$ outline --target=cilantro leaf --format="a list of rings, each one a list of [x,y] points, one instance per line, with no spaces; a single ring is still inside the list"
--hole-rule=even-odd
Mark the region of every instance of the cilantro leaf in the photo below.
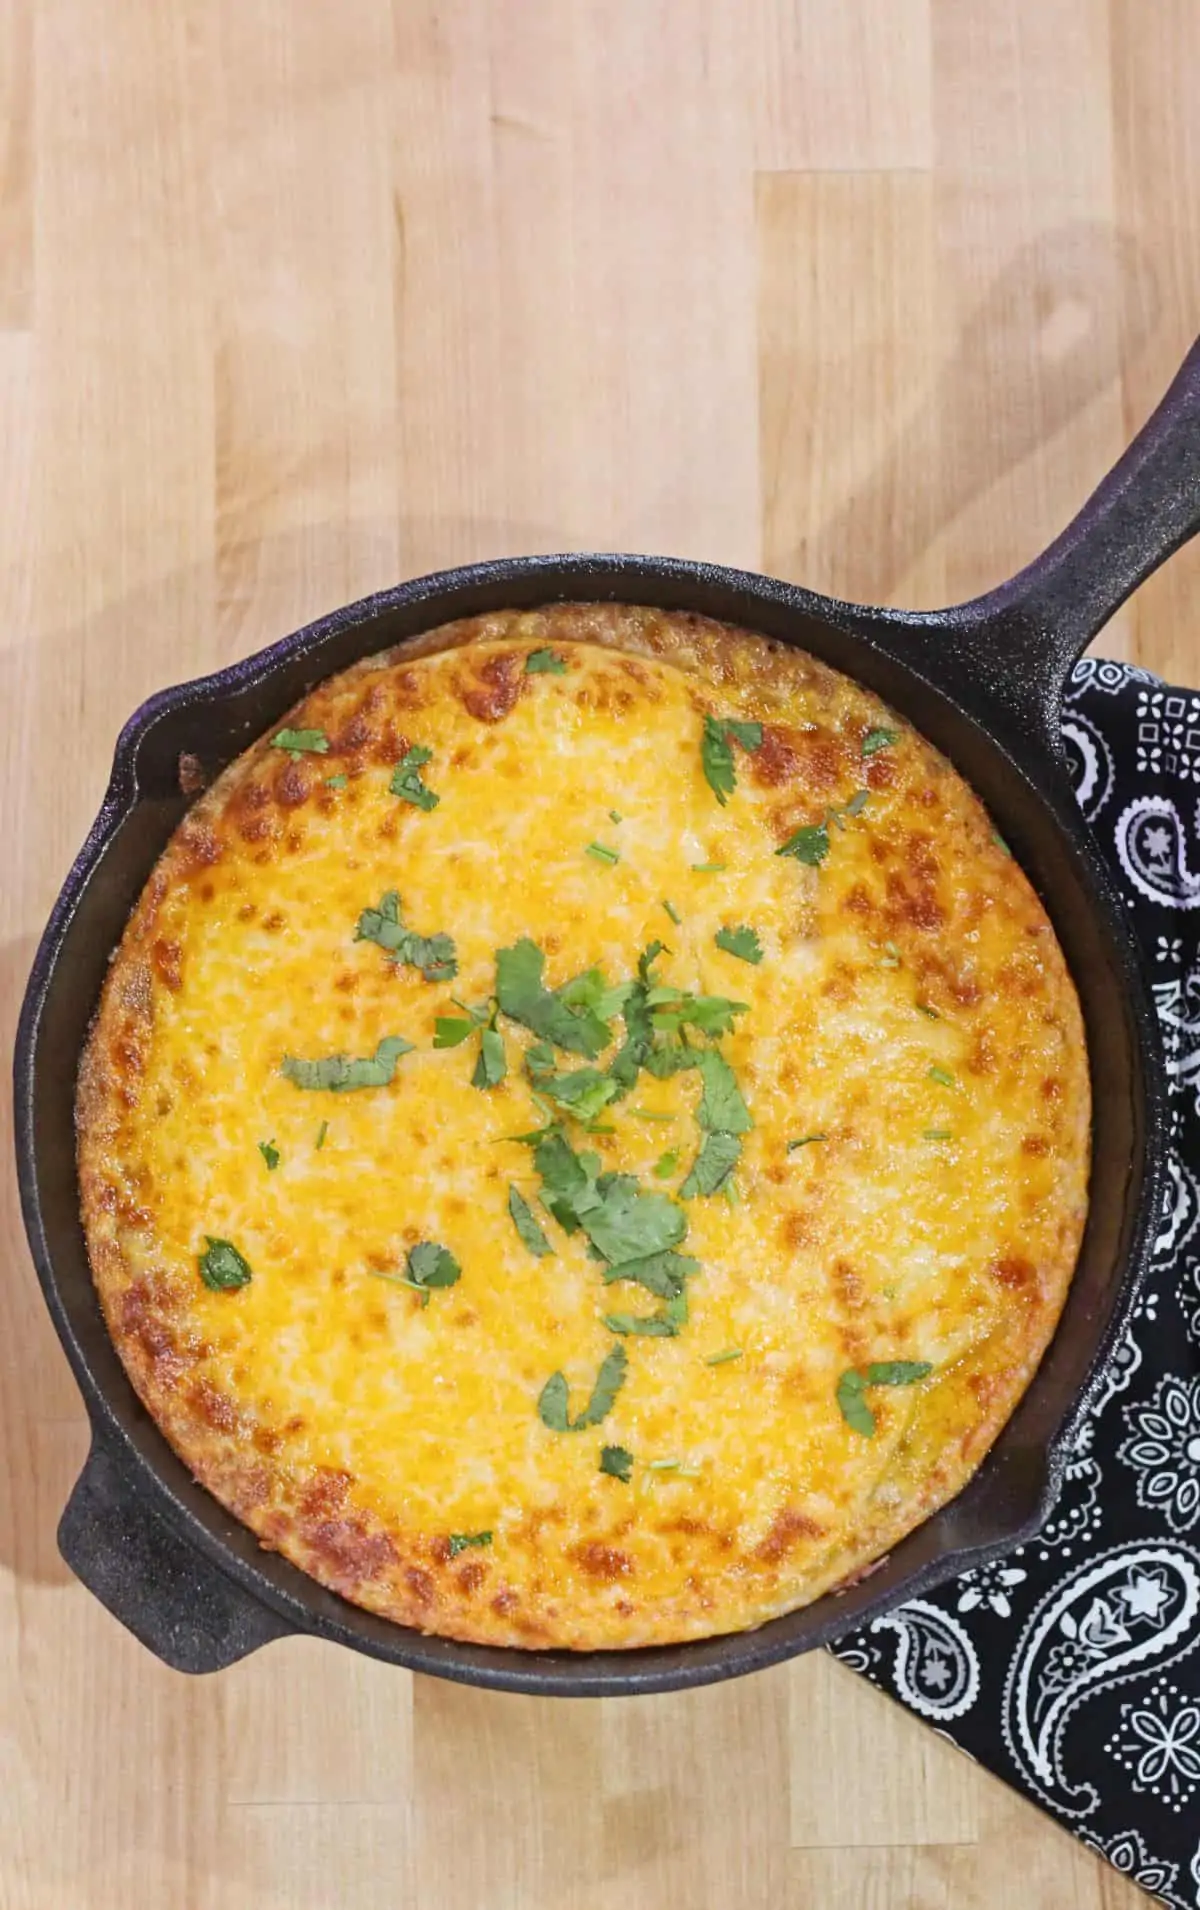
[[[679,1191],[682,1199],[711,1195],[723,1190],[741,1156],[741,1140],[736,1134],[715,1131],[706,1133],[699,1153]]]
[[[620,860],[620,853],[597,841],[592,841],[586,846],[585,853],[594,859],[610,866],[618,864]]]
[[[456,1047],[468,1038],[474,1030],[475,1024],[470,1018],[446,1017],[438,1017],[435,1021],[435,1032],[433,1044],[434,1049],[447,1049]]]
[[[827,823],[823,823],[801,827],[774,853],[780,856],[789,856],[808,866],[819,866],[828,855],[830,846]]]
[[[607,1445],[601,1448],[599,1467],[601,1473],[615,1478],[625,1483],[629,1483],[633,1464],[633,1455],[624,1447]]]
[[[541,648],[528,654],[525,663],[525,674],[543,673],[561,675],[567,672],[567,663],[550,648]]]
[[[342,773],[325,778],[325,787],[334,790],[339,790],[347,786],[348,778],[346,774]]]
[[[836,1402],[846,1424],[854,1431],[866,1437],[872,1437],[876,1430],[876,1419],[865,1399],[865,1382],[861,1374],[852,1369],[843,1373],[838,1380],[836,1390]]]
[[[451,1534],[449,1538],[449,1552],[451,1560],[470,1547],[480,1547],[492,1545],[493,1535],[491,1530],[478,1531],[480,1532]]]
[[[763,732],[761,723],[720,718],[706,714],[701,742],[701,758],[704,775],[722,807],[736,787],[736,774],[731,739],[736,740],[745,751],[753,752],[761,747]]]
[[[662,902],[662,906],[672,922],[677,926],[681,925],[681,918],[671,902],[664,898]]]
[[[471,1085],[481,1090],[493,1087],[505,1078],[507,1071],[507,1062],[502,1037],[496,1028],[489,1027],[482,1030],[479,1056],[471,1080]]]
[[[814,1132],[798,1138],[788,1141],[785,1152],[789,1153],[809,1145],[824,1142],[828,1136],[823,1132]]]
[[[683,1292],[686,1278],[698,1271],[700,1263],[693,1257],[665,1250],[605,1267],[603,1276],[606,1285],[621,1281],[635,1282],[657,1297],[667,1300],[675,1298]]]
[[[934,1064],[928,1068],[928,1078],[939,1085],[950,1088],[955,1087],[955,1076],[951,1071],[940,1065]]]
[[[595,1182],[598,1202],[579,1211],[578,1218],[589,1240],[612,1266],[674,1247],[687,1233],[687,1219],[676,1202],[664,1193],[643,1193],[632,1175],[607,1173]]]
[[[594,1068],[588,1067],[566,1073],[545,1072],[529,1067],[538,1092],[582,1122],[590,1122],[620,1091],[618,1083],[609,1076]],[[532,1062],[532,1053],[527,1059],[527,1064]]]
[[[414,746],[409,749],[394,769],[389,786],[391,793],[425,812],[432,811],[440,801],[440,796],[427,787],[422,778],[421,771],[432,759],[433,752],[425,746]]]
[[[328,737],[322,729],[298,729],[282,728],[271,740],[271,746],[288,752],[293,760],[301,753],[327,754],[329,747]]]
[[[554,1374],[545,1383],[538,1400],[538,1411],[543,1423],[551,1430],[561,1432],[578,1431],[601,1423],[612,1407],[626,1376],[627,1356],[623,1347],[617,1344],[602,1362],[587,1406],[573,1421],[570,1417],[568,1384],[561,1371]]]
[[[678,1292],[669,1296],[657,1312],[649,1316],[624,1313],[604,1315],[605,1324],[611,1331],[623,1336],[650,1337],[676,1337],[688,1319],[688,1304],[686,1287],[681,1286]]]
[[[861,749],[862,757],[867,758],[881,750],[895,745],[898,740],[898,732],[883,727],[870,730],[863,738]]]
[[[425,980],[433,982],[451,980],[458,973],[455,943],[447,933],[439,932],[430,937],[419,936],[404,926],[397,892],[393,890],[383,895],[377,908],[363,910],[356,927],[354,941],[370,941],[383,948],[396,963],[417,968]]]
[[[307,1060],[285,1054],[280,1072],[300,1089],[342,1092],[390,1085],[398,1058],[413,1050],[413,1044],[397,1034],[380,1039],[373,1057],[353,1058],[343,1054],[336,1054],[316,1060]]]
[[[315,1144],[315,1151],[322,1150],[327,1136],[329,1125],[328,1120],[323,1120],[317,1134]]]
[[[702,1099],[697,1114],[699,1125],[710,1133],[742,1134],[749,1131],[753,1122],[730,1065],[718,1050],[712,1049],[700,1053],[698,1064],[703,1085]]]
[[[273,1140],[267,1141],[259,1141],[258,1148],[266,1165],[268,1172],[272,1172],[279,1166],[280,1154]]]
[[[610,1028],[594,1004],[597,999],[607,1004],[614,992],[605,988],[598,971],[592,970],[557,991],[548,991],[543,984],[544,954],[533,941],[523,937],[513,947],[496,951],[496,996],[502,1012],[560,1048],[595,1059],[611,1039]]]
[[[430,1290],[449,1288],[458,1282],[462,1271],[455,1257],[443,1246],[435,1242],[420,1242],[409,1251],[406,1261],[406,1283],[415,1288],[423,1294],[422,1304],[427,1306]]]
[[[678,1163],[678,1153],[674,1151],[667,1151],[662,1154],[654,1165],[653,1172],[657,1178],[668,1179],[676,1170]]]
[[[915,1384],[927,1378],[934,1368],[930,1362],[906,1361],[889,1361],[869,1364],[865,1373],[851,1369],[841,1375],[837,1384],[836,1399],[843,1417],[851,1429],[869,1437],[877,1430],[875,1417],[865,1399],[865,1388],[877,1385],[898,1387]]]
[[[644,1058],[643,1066],[656,1079],[668,1079],[677,1073],[697,1068],[702,1050],[689,1047],[680,1042],[668,1042],[655,1049]]]
[[[646,999],[654,1027],[661,1032],[676,1033],[687,1024],[710,1036],[719,1037],[729,1032],[737,1016],[748,1012],[748,1004],[722,997],[698,995],[663,986],[651,989]]]
[[[750,964],[757,965],[763,960],[763,950],[756,930],[747,924],[733,928],[723,927],[716,932],[714,940],[717,947]]]
[[[705,1357],[704,1363],[712,1368],[738,1360],[744,1357],[744,1349],[736,1347],[731,1347],[715,1354]]]
[[[508,1198],[508,1208],[519,1238],[531,1253],[538,1258],[553,1255],[553,1249],[527,1202],[515,1186],[510,1186]]]
[[[204,1235],[207,1242],[206,1252],[198,1257],[199,1272],[204,1285],[214,1291],[232,1291],[246,1286],[252,1280],[252,1271],[246,1259],[232,1243],[225,1239]]]

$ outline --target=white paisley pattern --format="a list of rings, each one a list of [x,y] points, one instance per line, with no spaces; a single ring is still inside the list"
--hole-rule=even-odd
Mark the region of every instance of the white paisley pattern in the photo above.
[[[1132,1433],[1117,1450],[1117,1458],[1137,1471],[1136,1493],[1139,1505],[1162,1514],[1172,1531],[1180,1534],[1192,1531],[1200,1520],[1200,1377],[1185,1381],[1171,1374],[1158,1383],[1151,1403],[1127,1406],[1123,1413]]]
[[[1169,689],[1146,672],[1087,657],[1074,671],[1062,725],[1063,752],[1079,803],[1118,879],[1144,951],[1163,1040],[1173,1131],[1162,1208],[1146,1279],[1106,1368],[1094,1384],[1068,1456],[1059,1499],[1040,1531],[1005,1558],[980,1563],[838,1644],[838,1654],[987,1766],[1053,1810],[1124,1875],[1180,1910],[1200,1910],[1200,1340],[1200,695]]]

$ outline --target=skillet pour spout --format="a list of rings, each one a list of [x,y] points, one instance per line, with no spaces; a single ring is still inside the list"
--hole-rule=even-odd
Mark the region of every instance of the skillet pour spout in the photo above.
[[[192,1673],[217,1669],[290,1632],[322,1637],[414,1670],[503,1689],[582,1697],[694,1686],[756,1670],[822,1644],[1033,1536],[1052,1509],[1074,1431],[1115,1347],[1149,1257],[1158,1210],[1167,1129],[1154,1012],[1121,900],[1081,818],[1066,775],[1058,733],[1063,694],[1073,661],[1133,589],[1200,527],[1200,345],[1195,346],[1151,420],[1069,527],[1011,582],[954,609],[917,614],[853,606],[747,572],[664,558],[602,555],[511,558],[419,578],[327,616],[241,664],[151,697],[122,730],[104,803],[60,894],[35,957],[20,1018],[14,1065],[17,1165],[24,1219],[41,1287],[89,1413],[94,1443],[58,1532],[70,1568],[127,1628],[167,1664]],[[80,1221],[74,1138],[74,1076],[113,946],[187,802],[179,787],[180,755],[197,757],[209,781],[319,680],[448,621],[493,610],[584,599],[647,604],[714,617],[805,649],[879,693],[942,750],[980,795],[1040,894],[1067,956],[1083,1007],[1094,1096],[1093,1171],[1088,1224],[1060,1327],[1030,1387],[971,1484],[865,1577],[759,1629],[683,1645],[581,1654],[479,1647],[403,1629],[343,1601],[270,1552],[193,1482],[137,1399],[101,1320]]]

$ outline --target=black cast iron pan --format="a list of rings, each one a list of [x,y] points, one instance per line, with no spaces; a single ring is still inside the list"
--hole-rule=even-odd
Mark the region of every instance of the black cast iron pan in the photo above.
[[[1082,821],[1064,772],[1058,721],[1070,665],[1134,587],[1200,526],[1200,343],[1148,424],[1069,529],[1020,576],[986,596],[944,612],[910,613],[855,607],[759,576],[715,566],[636,556],[538,557],[491,562],[413,581],[330,615],[247,661],[151,698],[120,734],[105,803],[61,893],[33,963],[14,1056],[18,1169],[26,1228],[48,1305],[88,1407],[94,1443],[59,1527],[66,1562],[119,1620],[168,1665],[194,1672],[218,1669],[285,1633],[319,1635],[415,1670],[516,1691],[577,1695],[645,1693],[729,1678],[813,1648],[1035,1533],[1054,1503],[1072,1433],[1114,1345],[1154,1241],[1166,1123],[1154,1015],[1121,902]],[[681,1646],[586,1654],[475,1647],[397,1627],[344,1602],[268,1551],[190,1478],[136,1398],[105,1330],[92,1285],[78,1210],[72,1109],[77,1062],[112,949],[155,861],[188,805],[179,788],[180,753],[196,755],[210,779],[315,683],[358,660],[456,617],[565,599],[606,599],[698,611],[803,647],[879,692],[945,753],[978,791],[1047,905],[1083,1001],[1095,1101],[1091,1205],[1080,1260],[1058,1332],[1028,1392],[972,1483],[859,1584],[754,1631]]]

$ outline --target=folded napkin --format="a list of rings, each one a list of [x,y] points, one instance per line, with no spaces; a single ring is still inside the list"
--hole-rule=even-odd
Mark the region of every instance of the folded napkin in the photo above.
[[[1128,1877],[1180,1910],[1200,1910],[1200,1185],[1200,694],[1174,689],[1139,669],[1088,657],[1074,671],[1062,726],[1077,800],[1112,864],[1134,919],[1163,1032],[1172,1118],[1168,1186],[1149,1277],[1097,1399],[1074,1444],[1060,1501],[1039,1539],[889,1613],[836,1646],[838,1656],[1056,1816]]]

